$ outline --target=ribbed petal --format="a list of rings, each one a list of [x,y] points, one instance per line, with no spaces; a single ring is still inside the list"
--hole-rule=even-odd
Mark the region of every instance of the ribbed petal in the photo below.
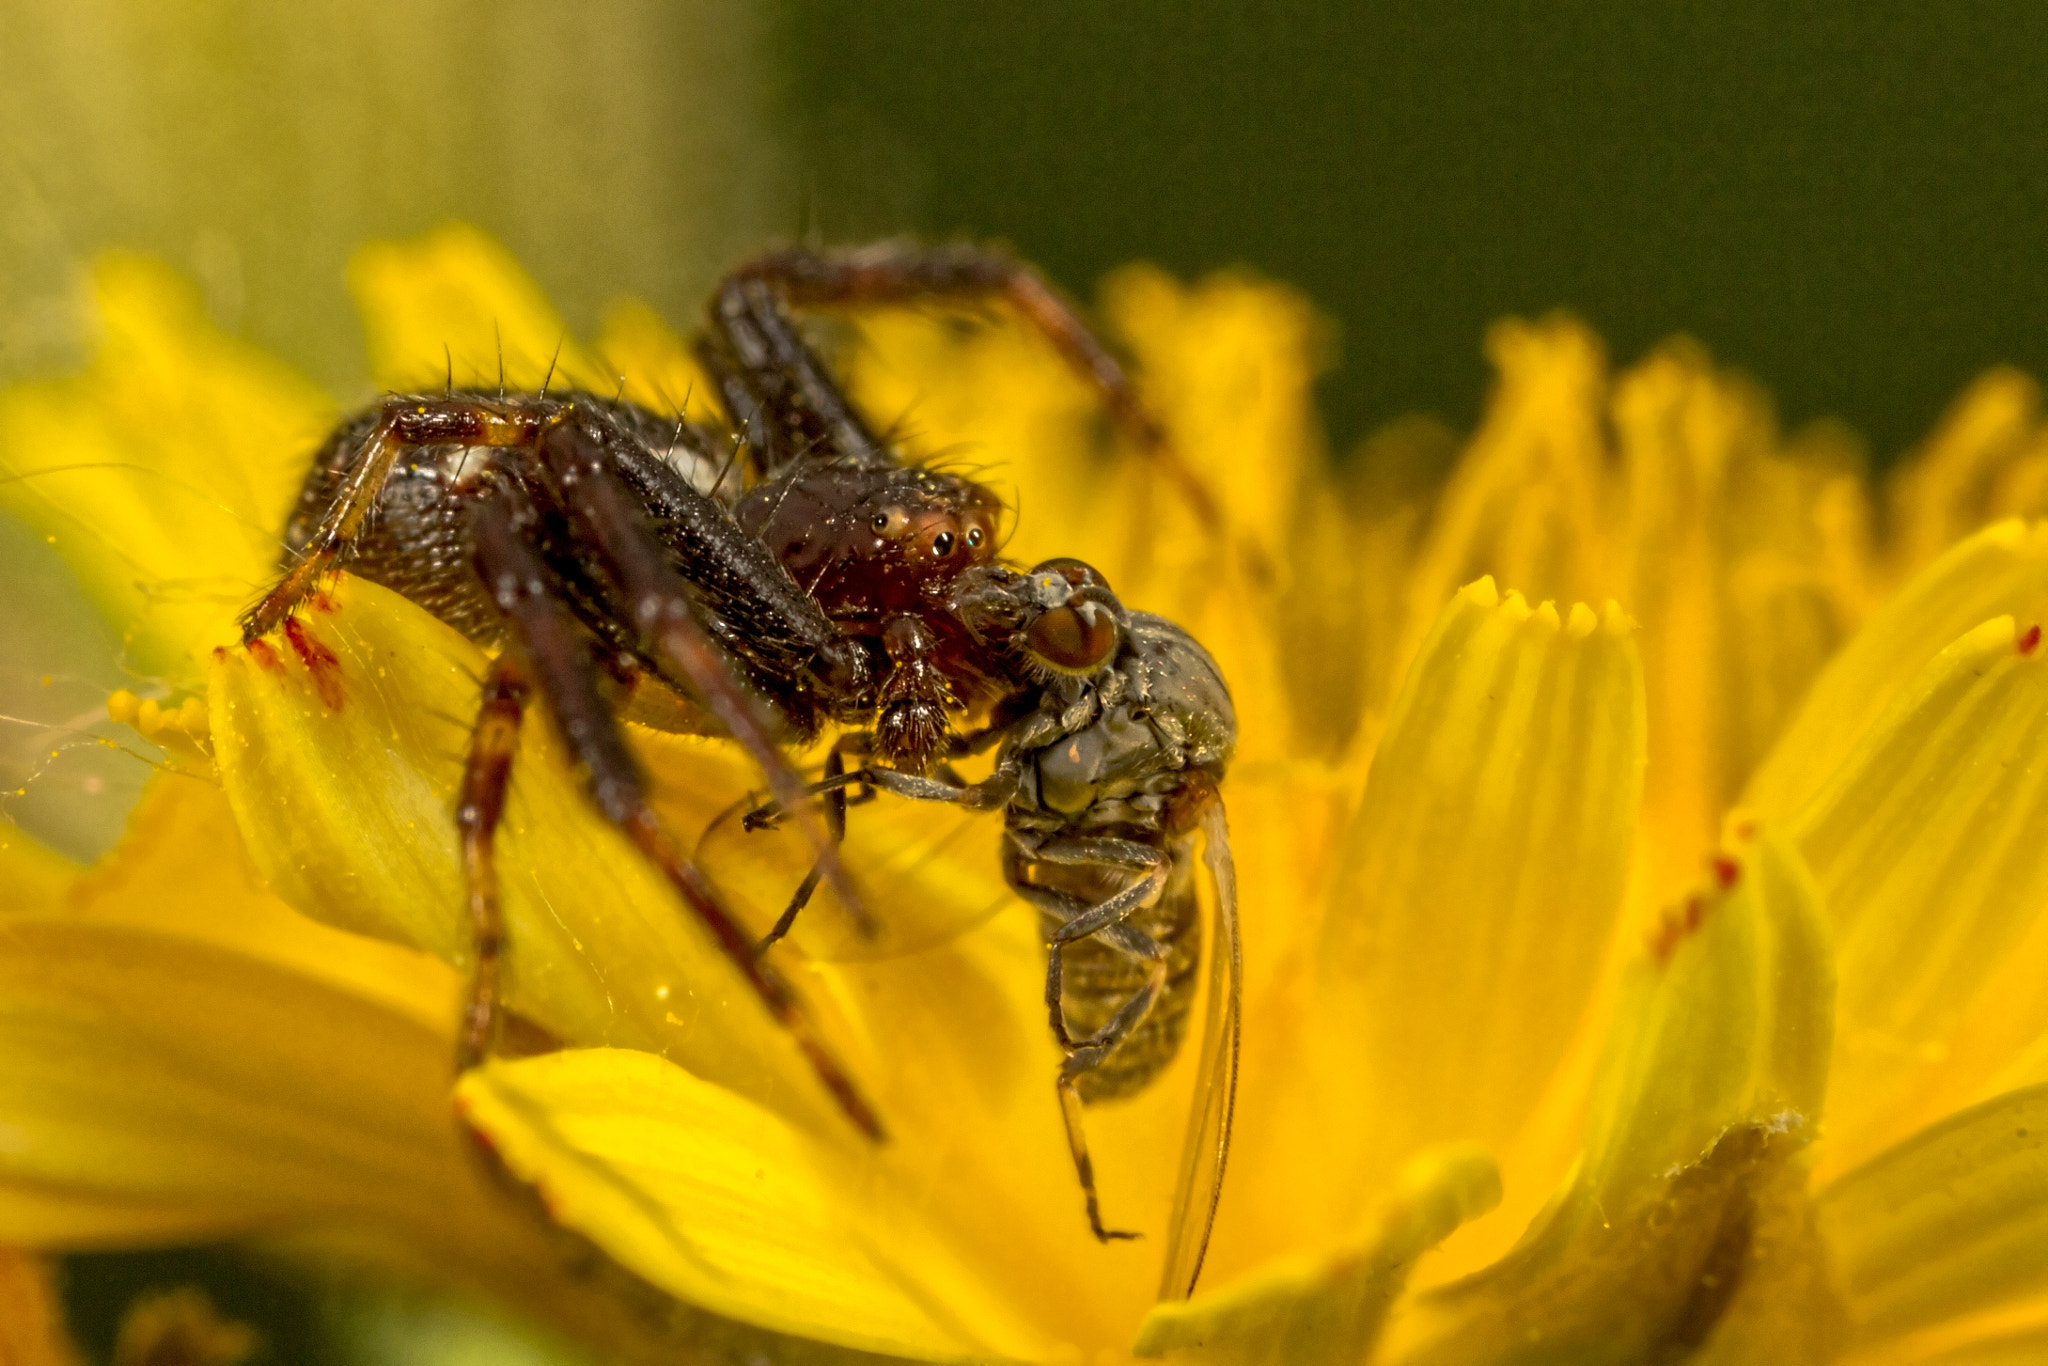
[[[1819,1198],[1820,1218],[1862,1343],[1882,1360],[1884,1344],[1933,1325],[2039,1298],[2048,1290],[2048,1087],[2035,1087],[1997,1097],[1917,1134],[1834,1182]],[[1994,1356],[1963,1356],[1962,1361],[1996,1360]]]
[[[1669,912],[1629,975],[1603,1058],[1585,1153],[1575,1178],[1515,1251],[1488,1271],[1422,1299],[1392,1360],[1468,1364],[1539,1359],[1591,1363],[1671,1359],[1703,1349],[1701,1360],[1753,1360],[1762,1343],[1787,1362],[1827,1360],[1830,1306],[1800,1211],[1803,1176],[1793,1159],[1811,1137],[1825,1088],[1833,992],[1815,887],[1792,850],[1768,837],[1721,863],[1715,884]]]
[[[286,903],[326,923],[418,948],[461,967],[472,960],[452,810],[485,659],[456,632],[386,589],[358,580],[344,580],[327,609],[302,614],[304,656],[282,647],[222,651],[213,665],[209,701],[222,780],[257,868]],[[701,1076],[740,1089],[788,1112],[830,1125],[828,1100],[800,1066],[794,1048],[641,855],[596,816],[570,775],[546,721],[537,713],[524,729],[498,854],[509,939],[506,994],[509,1004],[561,1039],[669,1052]],[[714,796],[714,810],[745,795],[739,786]]]
[[[2023,629],[2048,618],[2048,526],[2011,520],[1992,526],[1953,547],[1889,599],[1816,678],[1801,707],[1744,791],[1742,805],[1769,818],[1789,818],[1819,791],[1867,730],[1937,653],[1963,634],[1991,618],[2010,613]]]
[[[1316,959],[1318,1013],[1305,1033],[1323,1066],[1317,1094],[1322,1117],[1304,1130],[1335,1144],[1333,1165],[1370,1182],[1421,1145],[1467,1139],[1500,1153],[1511,1143],[1576,1030],[1619,907],[1642,777],[1644,737],[1641,684],[1630,624],[1618,608],[1535,609],[1484,579],[1457,594],[1412,669],[1373,763],[1362,806],[1347,836]]]
[[[125,640],[125,664],[138,674],[193,680],[203,651],[223,637],[226,624],[272,572],[278,555],[277,535],[300,476],[293,455],[310,449],[332,417],[330,403],[281,364],[223,335],[208,321],[195,289],[164,267],[142,258],[109,254],[97,261],[92,278],[100,342],[89,369],[75,377],[0,389],[0,503],[48,536]]]
[[[1337,1366],[1367,1359],[1391,1305],[1404,1288],[1415,1261],[1463,1222],[1486,1212],[1500,1200],[1499,1173],[1490,1159],[1476,1149],[1464,1147],[1422,1154],[1409,1162],[1358,1231],[1325,1251],[1294,1253],[1246,1277],[1188,1300],[1163,1302],[1148,1315],[1136,1345],[1136,1355],[1150,1357],[1181,1351],[1194,1361],[1242,1366]]]
[[[1836,1100],[1830,1122],[1830,1165],[1852,1163],[1967,1099],[2048,1023],[2048,1007],[2030,990],[2016,1000],[1984,989],[2033,926],[2048,892],[2048,679],[2035,640],[2016,640],[2013,619],[2005,616],[1979,626],[1922,669],[1798,818],[1793,833],[1821,886],[1834,932],[1841,993],[1835,1058]],[[1953,1048],[1975,1007],[1997,1013],[2005,1045],[1983,1036],[1991,1021],[1976,1021],[1979,1044],[1960,1057]],[[2034,977],[2048,968],[2038,947],[2028,956]]]
[[[362,315],[372,374],[380,387],[397,392],[438,391],[452,379],[455,386],[495,390],[501,379],[508,390],[533,390],[549,379],[556,390],[573,386],[613,393],[617,379],[574,339],[528,275],[499,243],[469,225],[451,224],[412,240],[364,245],[350,261],[349,282]]]
[[[842,1359],[836,1354],[654,1297],[568,1248],[478,1165],[449,1116],[448,1069],[452,1038],[352,993],[232,949],[132,925],[21,918],[0,935],[0,1132],[0,1241],[50,1248],[114,1246],[313,1229],[516,1305],[627,1361],[673,1361],[682,1347],[725,1350],[735,1359]]]
[[[515,1175],[532,1185],[558,1223],[596,1238],[630,1271],[693,1304],[774,1330],[857,1348],[932,1359],[1041,1356],[1047,1344],[1022,1331],[983,1287],[958,1275],[958,1259],[922,1226],[914,1199],[866,1161],[822,1148],[759,1107],[643,1053],[596,1048],[489,1066],[464,1078],[457,1097],[463,1113]]]

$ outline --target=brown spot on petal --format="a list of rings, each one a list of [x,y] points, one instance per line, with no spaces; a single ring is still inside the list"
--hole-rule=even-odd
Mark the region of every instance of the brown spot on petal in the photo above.
[[[267,642],[261,639],[248,641],[245,647],[250,657],[264,670],[275,671],[280,663],[277,654]]]
[[[2023,655],[2031,655],[2039,645],[2042,633],[2042,628],[2038,623],[2029,627],[2019,638],[2017,642],[2018,652]]]
[[[1740,879],[1741,871],[1739,863],[1734,859],[1725,855],[1719,855],[1711,860],[1711,866],[1717,886],[1724,891],[1732,889]]]
[[[1679,943],[1698,931],[1711,907],[1707,897],[1695,893],[1679,905],[1667,909],[1651,934],[1648,947],[1651,954],[1660,967],[1666,964]]]

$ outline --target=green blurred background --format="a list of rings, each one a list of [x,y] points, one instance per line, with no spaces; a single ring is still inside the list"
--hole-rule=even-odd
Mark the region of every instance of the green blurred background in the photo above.
[[[141,248],[190,272],[219,324],[291,360],[348,403],[369,397],[358,329],[341,278],[354,245],[467,218],[506,241],[582,331],[618,293],[640,295],[685,327],[720,265],[765,240],[805,233],[843,241],[906,231],[1005,239],[1085,300],[1111,266],[1144,257],[1186,276],[1238,265],[1297,286],[1334,321],[1335,363],[1319,393],[1339,453],[1381,422],[1418,409],[1469,427],[1488,387],[1478,343],[1492,319],[1564,306],[1588,318],[1623,362],[1682,330],[1774,391],[1789,423],[1832,414],[1866,435],[1880,466],[1920,437],[1969,377],[2001,360],[2048,373],[2048,218],[2048,18],[2037,3],[1764,3],[1214,4],[676,0],[352,0],[0,0],[0,380],[69,368],[92,341],[77,306],[77,267],[103,247]],[[108,632],[35,539],[0,519],[0,787],[10,819],[78,858],[104,849],[147,769],[91,742],[106,690],[129,685]],[[74,1259],[69,1279],[83,1343],[103,1359],[121,1306],[140,1287],[191,1278],[262,1329],[266,1361],[541,1360],[545,1349],[464,1313],[231,1251]]]

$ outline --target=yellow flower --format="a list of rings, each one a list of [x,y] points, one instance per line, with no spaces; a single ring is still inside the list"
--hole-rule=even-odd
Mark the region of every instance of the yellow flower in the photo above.
[[[1226,277],[1189,289],[1139,269],[1112,280],[1103,303],[1185,454],[1230,512],[1227,540],[1207,536],[1155,470],[1108,444],[1090,398],[1028,334],[907,313],[874,318],[850,364],[862,403],[930,451],[961,450],[1015,499],[1014,556],[1084,555],[1133,603],[1180,620],[1218,656],[1237,696],[1242,743],[1226,786],[1248,948],[1239,1136],[1202,1290],[1153,1308],[1159,1237],[1103,1247],[1087,1234],[1059,1126],[1033,916],[1006,900],[990,820],[884,802],[857,811],[849,849],[900,936],[889,956],[834,953],[824,916],[787,966],[887,1116],[886,1147],[853,1136],[782,1036],[624,843],[587,811],[546,728],[527,728],[504,838],[511,1006],[565,1049],[494,1061],[448,1088],[457,972],[468,952],[450,807],[483,657],[396,594],[347,578],[305,617],[303,650],[234,648],[232,616],[265,581],[301,459],[334,411],[294,377],[208,330],[184,287],[151,264],[112,258],[94,274],[105,343],[87,374],[0,393],[5,496],[68,554],[162,697],[116,704],[169,755],[115,852],[82,871],[14,836],[0,850],[0,1244],[47,1249],[278,1232],[493,1292],[622,1359],[672,1359],[678,1342],[789,1360],[839,1348],[911,1357],[1092,1361],[1177,1350],[1228,1361],[2010,1361],[2048,1347],[2048,685],[2036,625],[2048,612],[2048,530],[2010,517],[2048,510],[2048,440],[2025,381],[1991,375],[1892,484],[1881,537],[1852,443],[1827,428],[1781,437],[1760,394],[1676,344],[1616,377],[1576,323],[1503,324],[1488,342],[1501,382],[1480,430],[1441,482],[1427,425],[1394,427],[1338,474],[1322,465],[1306,398],[1318,342],[1307,307],[1278,289]],[[354,277],[380,382],[403,388],[474,379],[537,382],[561,329],[495,247],[453,230],[362,254]],[[1193,1050],[1138,1100],[1090,1111],[1100,1184],[1114,1221],[1162,1232],[1193,1075]],[[702,390],[680,344],[646,310],[622,305],[593,349],[564,348],[565,377],[668,407]],[[672,828],[694,839],[755,780],[724,745],[638,731]],[[467,1132],[524,1186],[494,1185]]]

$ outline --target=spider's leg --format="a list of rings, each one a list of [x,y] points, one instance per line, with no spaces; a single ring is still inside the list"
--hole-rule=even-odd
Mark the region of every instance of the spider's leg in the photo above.
[[[755,281],[774,284],[795,307],[907,303],[924,300],[1002,297],[1049,341],[1081,378],[1095,388],[1117,421],[1139,441],[1178,486],[1205,528],[1221,530],[1222,516],[1211,491],[1179,457],[1162,425],[1142,402],[1127,372],[1076,312],[1035,270],[1003,252],[967,243],[932,247],[894,240],[858,250],[830,252],[795,246],[768,252],[735,269],[721,289],[721,300]]]
[[[473,961],[458,1038],[457,1067],[460,1072],[479,1065],[491,1051],[496,1034],[504,929],[496,873],[494,840],[503,810],[529,689],[527,677],[508,653],[492,663],[470,742],[457,811],[471,921]]]
[[[465,395],[444,397],[392,396],[384,402],[379,418],[352,459],[346,479],[302,553],[276,585],[241,620],[244,644],[275,630],[312,591],[321,575],[335,567],[361,532],[400,454],[407,449],[436,445],[507,447],[529,445],[560,406],[543,402],[496,402]]]
[[[612,443],[627,439],[597,411],[579,413],[546,429],[536,450],[541,469],[563,506],[596,541],[624,598],[636,628],[662,662],[676,671],[760,768],[775,798],[796,813],[830,884],[866,934],[876,929],[839,859],[837,845],[814,815],[801,807],[805,785],[778,746],[757,697],[747,689],[696,617],[692,601],[723,593],[719,607],[748,612],[752,628],[785,627],[803,610],[813,619],[818,656],[839,659],[841,669],[851,669],[860,658],[761,543],[747,536],[715,505],[689,489],[680,506],[703,502],[719,535],[718,553],[700,567],[707,582],[693,586],[670,565],[669,548],[649,532],[639,503],[623,477]]]
[[[884,1135],[877,1114],[816,1028],[799,999],[774,970],[756,957],[750,940],[647,803],[644,778],[600,691],[598,663],[587,636],[570,612],[549,593],[545,565],[523,536],[517,494],[502,486],[474,503],[471,518],[477,565],[507,625],[516,664],[526,670],[581,769],[587,793],[600,814],[630,838],[668,880],[773,1017],[788,1030],[849,1121],[878,1142]]]

